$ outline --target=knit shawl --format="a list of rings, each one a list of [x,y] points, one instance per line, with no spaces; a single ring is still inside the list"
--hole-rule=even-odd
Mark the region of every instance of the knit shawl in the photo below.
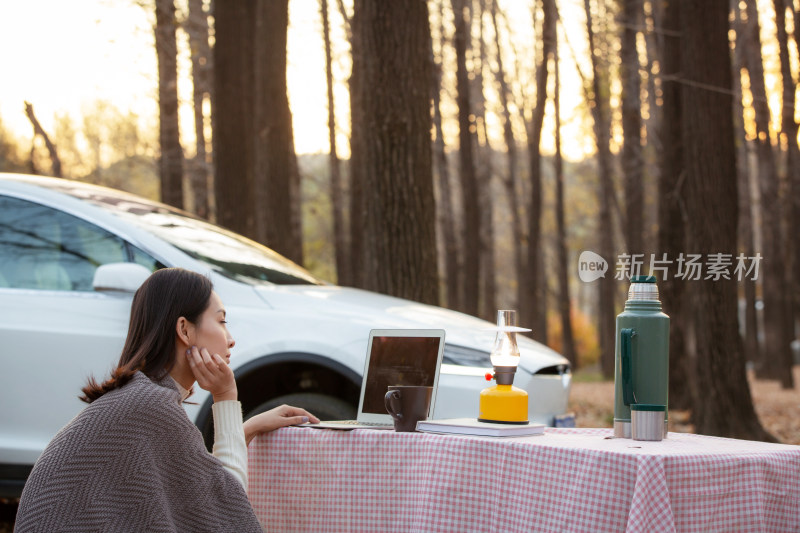
[[[168,376],[157,383],[138,371],[126,385],[103,395],[88,406],[55,436],[38,459],[24,488],[18,509],[15,532],[115,532],[132,531],[165,532],[255,532],[261,529],[242,486],[205,447],[201,434],[182,409],[176,383]]]

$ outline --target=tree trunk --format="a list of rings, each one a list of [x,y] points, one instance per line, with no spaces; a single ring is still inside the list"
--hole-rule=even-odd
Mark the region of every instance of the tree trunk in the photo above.
[[[747,12],[746,34],[747,38],[747,63],[755,113],[757,136],[758,181],[760,185],[762,224],[764,325],[765,345],[763,364],[757,366],[757,375],[762,378],[779,379],[784,387],[793,387],[793,377],[791,369],[791,354],[788,317],[789,301],[784,264],[778,177],[769,130],[770,113],[767,100],[762,59],[760,29],[756,0],[746,0]]]
[[[337,153],[335,111],[333,92],[333,83],[331,49],[328,16],[328,0],[320,0],[320,7],[323,25],[323,34],[326,63],[326,75],[328,111],[329,149],[330,188],[332,211],[334,240],[337,281],[339,285],[352,285],[349,263],[350,253],[348,239],[349,234],[346,224],[345,217],[346,207],[344,203],[340,165]]]
[[[258,240],[290,259],[298,263],[302,262],[302,238],[293,222],[293,206],[300,200],[293,192],[292,180],[296,178],[296,164],[291,160],[295,157],[286,80],[286,61],[288,18],[288,0],[259,0],[255,25],[255,55],[254,74],[255,78],[254,109],[254,180],[256,207],[256,219]]]
[[[660,137],[662,116],[661,111],[662,92],[661,77],[663,66],[662,54],[663,42],[661,38],[663,11],[660,0],[639,0],[643,11],[645,62],[644,66],[646,81],[642,95],[644,100],[641,111],[641,118],[643,122],[642,135],[642,183],[644,188],[643,195],[643,250],[647,258],[654,258],[657,251],[658,215],[657,207],[659,172],[659,154],[663,153]]]
[[[472,136],[469,129],[475,125],[470,118],[471,102],[469,74],[466,63],[466,52],[469,41],[470,16],[465,0],[452,0],[455,22],[454,45],[456,53],[457,70],[456,75],[459,133],[459,164],[462,188],[463,230],[463,283],[461,299],[462,311],[473,316],[478,316],[480,268],[480,217],[478,201],[478,188],[473,155]]]
[[[661,257],[672,261],[687,250],[686,237],[686,175],[683,163],[683,145],[681,127],[683,112],[680,96],[681,43],[680,10],[681,3],[668,1],[665,6],[663,23],[662,104],[660,169],[658,185],[658,247]],[[689,343],[691,324],[686,282],[680,279],[671,278],[666,271],[658,281],[663,310],[670,318],[669,388],[668,395],[671,409],[688,409],[693,405],[694,377],[692,348]]]
[[[345,6],[343,0],[337,0],[337,6],[343,21],[348,42],[352,42],[353,33],[351,16],[349,15]]]
[[[215,2],[214,89],[213,99],[215,103],[213,142],[214,146],[216,215],[217,222],[227,228],[253,239],[257,238],[255,216],[253,172],[252,164],[254,144],[249,136],[253,130],[253,90],[254,84],[253,69],[256,2]]]
[[[452,188],[448,161],[445,149],[440,105],[441,97],[442,69],[442,51],[444,47],[444,25],[443,6],[444,2],[439,2],[440,12],[442,42],[440,46],[438,61],[431,50],[431,60],[434,70],[432,93],[435,138],[433,148],[438,187],[437,216],[442,245],[439,249],[443,251],[443,263],[442,268],[445,274],[446,306],[451,309],[461,309],[460,297],[462,285],[460,281],[461,270],[459,264],[460,250],[456,225],[456,217],[453,204],[454,194]]]
[[[685,82],[681,87],[683,158],[686,174],[688,220],[693,230],[689,233],[688,249],[702,253],[728,253],[736,255],[737,193],[731,98],[731,65],[729,57],[728,26],[729,0],[685,0],[681,5],[681,69]],[[697,379],[702,391],[702,400],[694,403],[692,417],[697,433],[757,440],[769,439],[770,435],[764,431],[754,410],[745,372],[745,363],[741,340],[738,333],[736,280],[707,280],[693,281],[692,289],[697,350]],[[704,87],[714,87],[722,90],[710,91]],[[665,109],[665,117],[670,115],[671,109]]]
[[[528,235],[527,266],[519,284],[518,298],[520,309],[520,320],[522,324],[528,324],[533,330],[531,334],[535,340],[546,343],[547,339],[547,327],[546,323],[547,309],[546,292],[544,286],[544,277],[540,269],[543,264],[544,247],[541,232],[542,204],[542,171],[541,136],[546,105],[549,68],[549,61],[553,57],[556,28],[555,5],[554,0],[543,0],[542,45],[541,61],[536,65],[536,102],[529,127],[528,144],[531,189],[528,210]]]
[[[363,109],[364,105],[362,91],[364,87],[363,79],[364,61],[362,55],[365,50],[360,42],[363,22],[359,13],[354,11],[349,27],[351,28],[350,39],[352,54],[352,69],[349,81],[351,124],[349,169],[350,173],[350,261],[353,286],[365,288],[365,230],[366,213],[365,186],[366,177],[364,163],[366,119]],[[340,10],[347,21],[344,8],[340,1]]]
[[[366,257],[365,272],[366,288],[387,294],[431,304],[439,302],[435,242],[435,210],[432,179],[430,92],[432,71],[430,61],[430,33],[427,4],[416,0],[377,2],[370,0],[356,0],[354,5],[355,17],[361,17],[356,44],[362,49],[354,49],[354,56],[360,56],[363,64],[363,90],[360,96],[364,111],[364,141],[365,193],[370,197],[366,203],[369,222],[365,227]]]
[[[217,222],[217,198],[215,192],[216,169],[215,158],[216,157],[214,136],[216,135],[216,112],[217,100],[215,96],[216,84],[215,78],[216,74],[216,70],[214,65],[215,59],[214,49],[210,45],[209,40],[209,52],[207,64],[208,79],[209,117],[211,135],[211,139],[207,141],[211,155],[207,158],[209,177],[208,186],[209,190],[208,199],[209,220]],[[213,27],[216,35],[216,19],[214,16],[214,11],[215,0],[210,0],[209,14],[213,22],[209,23],[209,32]]]
[[[33,105],[25,101],[25,111],[28,118],[32,125],[34,132],[34,140],[37,135],[42,137],[49,154],[51,161],[51,169],[53,177],[62,177],[62,168],[60,159],[58,155],[56,146],[53,144],[45,130],[43,129],[35,115]],[[31,167],[35,171],[35,165],[33,157],[34,147],[32,142],[31,153]],[[31,173],[37,173],[34,171]]]
[[[800,156],[798,152],[797,123],[792,127],[795,134],[788,134],[788,140],[790,153],[794,152],[796,156],[794,160],[790,162],[790,173],[791,217],[793,228],[800,227]],[[793,332],[800,319],[800,245],[795,244],[793,251],[793,265],[792,274],[795,281],[795,290],[793,298],[794,313]],[[793,13],[793,18],[795,49],[798,61],[800,61],[800,5]],[[791,0],[786,0],[787,5],[791,8]]]
[[[773,0],[776,13],[776,23],[781,67],[782,85],[781,141],[779,147],[786,143],[786,172],[789,201],[784,203],[788,209],[789,227],[797,228],[800,221],[800,151],[797,140],[798,126],[794,119],[796,102],[795,95],[796,84],[792,75],[785,15],[786,9],[791,7],[786,0]],[[800,245],[793,239],[783,239],[788,245],[790,254],[787,258],[786,281],[790,290],[786,295],[787,319],[785,325],[785,343],[791,344],[795,337],[795,326],[800,310],[800,280],[797,276],[789,274],[800,272]],[[791,349],[782,353],[787,359],[782,365],[790,375],[793,363]],[[797,26],[800,22],[796,17],[793,22]],[[788,383],[784,380],[784,386]]]
[[[183,153],[180,143],[178,119],[177,62],[177,50],[175,8],[173,0],[156,0],[156,16],[155,37],[159,79],[159,98],[160,146],[161,152],[159,163],[161,185],[160,189],[161,201],[179,208],[183,208]]]
[[[599,255],[614,265],[614,248],[612,210],[614,194],[611,164],[610,141],[610,107],[607,81],[601,81],[601,72],[605,70],[600,65],[599,51],[596,47],[591,13],[590,0],[584,0],[587,23],[588,38],[592,68],[592,87],[594,102],[592,109],[600,182],[598,191],[599,201],[598,229],[599,237]],[[598,280],[599,286],[599,319],[598,328],[601,354],[600,358],[601,368],[604,377],[611,378],[614,374],[615,330],[615,282],[613,275],[608,274]]]
[[[734,18],[733,25],[736,36],[733,58],[733,112],[735,133],[737,181],[739,204],[739,248],[747,258],[755,256],[753,229],[754,225],[753,208],[754,203],[751,191],[751,182],[748,158],[748,145],[744,126],[741,81],[741,70],[745,64],[746,46],[738,0],[730,0]],[[756,309],[756,282],[747,276],[739,282],[744,289],[745,302],[744,337],[745,361],[755,363],[761,360]]]
[[[288,131],[288,143],[290,148],[289,159],[290,177],[289,189],[291,201],[290,208],[290,230],[291,234],[295,240],[294,245],[295,247],[291,255],[286,255],[299,265],[303,265],[303,232],[302,209],[302,176],[300,171],[298,159],[294,147],[294,141],[293,124],[291,112],[289,110]]]
[[[646,138],[646,144],[652,146],[657,154],[662,152],[662,147],[659,135],[661,130],[661,124],[662,116],[659,90],[656,85],[656,80],[660,77],[655,72],[655,63],[659,65],[663,74],[663,37],[662,33],[663,27],[663,6],[661,0],[646,0],[649,10],[644,13],[647,27],[645,34],[647,65],[647,97],[649,117],[645,122]],[[654,173],[658,173],[658,168],[654,168]]]
[[[795,53],[797,56],[797,60],[800,61],[800,4],[793,10],[793,16],[794,38],[796,44],[795,49]],[[785,0],[786,5],[786,9],[792,11],[793,0]]]
[[[643,230],[644,200],[642,143],[641,134],[642,123],[641,110],[642,104],[640,95],[641,83],[639,59],[637,48],[637,31],[642,15],[642,0],[622,0],[621,25],[622,30],[620,73],[622,85],[621,105],[622,109],[622,125],[624,141],[622,153],[622,161],[626,207],[624,233],[626,237],[627,254],[644,254]]]
[[[573,373],[578,368],[579,362],[573,333],[571,317],[571,302],[568,273],[569,269],[564,200],[565,194],[563,164],[561,150],[560,86],[558,39],[557,30],[554,34],[554,71],[555,81],[554,90],[555,126],[555,172],[556,186],[555,197],[556,205],[555,209],[557,232],[556,247],[558,262],[557,270],[559,293],[559,300],[558,304],[561,321],[562,335],[562,354],[570,361]]]
[[[474,145],[477,149],[478,162],[476,174],[480,215],[480,265],[479,316],[490,321],[496,320],[497,305],[496,300],[497,285],[496,281],[494,223],[492,184],[493,171],[492,158],[493,151],[489,138],[486,125],[486,107],[485,103],[483,69],[487,62],[487,57],[483,29],[484,0],[473,0],[478,5],[475,11],[479,14],[476,18],[479,28],[477,62],[473,56],[474,67],[473,76],[473,113],[476,123],[474,138]]]
[[[503,136],[506,147],[507,161],[507,177],[503,181],[511,215],[512,245],[514,264],[514,278],[518,283],[524,273],[523,240],[522,218],[517,189],[518,179],[517,175],[518,157],[516,141],[513,131],[509,106],[509,101],[513,96],[507,82],[502,58],[498,24],[497,23],[497,0],[491,0],[491,14],[495,37],[495,45],[497,52],[497,65],[496,78],[499,85],[499,95],[502,111]]]
[[[193,105],[196,147],[195,156],[189,171],[189,178],[193,209],[198,216],[208,219],[210,215],[208,194],[209,164],[206,148],[205,121],[203,109],[204,101],[210,97],[209,77],[211,54],[209,39],[208,15],[204,9],[202,0],[188,0],[188,17],[184,25],[189,41],[191,57],[193,92]]]

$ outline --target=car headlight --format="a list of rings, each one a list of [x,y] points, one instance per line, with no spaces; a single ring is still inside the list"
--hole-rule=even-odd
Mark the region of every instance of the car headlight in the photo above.
[[[486,368],[491,368],[492,364],[490,358],[490,353],[483,351],[465,347],[446,344],[443,353],[443,363],[464,366]]]
[[[561,364],[542,368],[534,374],[541,375],[559,375],[563,376],[565,375],[569,375],[571,371],[569,365],[565,364]]]

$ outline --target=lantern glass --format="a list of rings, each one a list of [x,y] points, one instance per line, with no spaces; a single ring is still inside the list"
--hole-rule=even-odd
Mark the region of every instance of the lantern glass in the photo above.
[[[497,317],[497,333],[493,348],[490,356],[493,367],[516,367],[520,359],[520,353],[517,343],[516,334],[521,328],[516,328],[516,311],[512,310],[499,310]]]

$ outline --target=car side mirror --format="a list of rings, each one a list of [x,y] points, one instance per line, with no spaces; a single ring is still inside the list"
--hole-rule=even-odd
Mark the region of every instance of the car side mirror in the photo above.
[[[152,273],[149,269],[139,264],[133,263],[110,263],[99,266],[94,273],[93,282],[93,289],[96,291],[108,291],[135,292],[141,285]]]

